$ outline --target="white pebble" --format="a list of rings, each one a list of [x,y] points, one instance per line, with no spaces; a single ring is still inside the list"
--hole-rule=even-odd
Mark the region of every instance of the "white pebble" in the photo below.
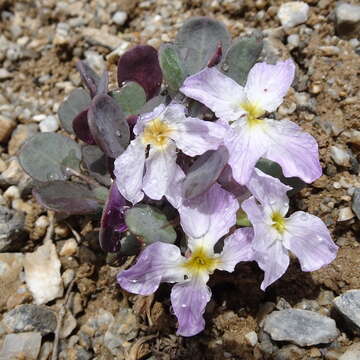
[[[53,116],[47,116],[45,119],[40,122],[39,127],[41,132],[55,132],[57,129],[58,131],[59,126],[57,118]]]
[[[127,19],[127,13],[122,11],[118,11],[113,15],[112,20],[115,24],[116,24],[120,26],[124,25]]]
[[[299,1],[292,2],[288,2],[281,5],[277,14],[283,27],[290,28],[295,26],[306,22],[308,18],[309,6],[305,2]]]

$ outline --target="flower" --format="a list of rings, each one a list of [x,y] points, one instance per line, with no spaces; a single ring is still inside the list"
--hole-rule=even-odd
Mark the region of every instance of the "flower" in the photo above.
[[[206,68],[198,73],[187,78],[180,89],[185,95],[201,102],[211,109],[222,122],[230,124],[229,131],[224,142],[228,148],[230,155],[229,164],[232,168],[235,180],[241,184],[246,184],[250,178],[252,171],[260,157],[264,157],[280,164],[286,177],[296,176],[309,183],[321,176],[322,172],[318,156],[318,147],[315,139],[310,135],[306,133],[296,124],[287,120],[277,121],[261,117],[266,113],[275,111],[282,102],[294,78],[295,66],[291,59],[272,65],[264,63],[255,64],[249,73],[245,87],[241,86],[215,68]]]
[[[214,253],[214,246],[221,237],[227,234],[229,230],[236,222],[236,212],[239,207],[237,200],[229,193],[222,189],[219,185],[215,183],[207,192],[194,200],[186,201],[179,207],[181,222],[183,228],[188,237],[188,247],[191,253],[188,257],[182,256],[180,250],[176,245],[158,242],[152,244],[146,247],[140,255],[135,265],[130,268],[119,273],[117,279],[121,287],[130,292],[143,295],[148,295],[154,293],[162,282],[176,282],[171,291],[171,299],[172,307],[179,323],[177,334],[184,336],[193,336],[204,329],[205,323],[203,316],[205,308],[211,297],[211,293],[207,285],[208,277],[217,269],[232,272],[239,261],[246,261],[254,259],[250,241],[254,235],[251,228],[238,229],[224,240],[224,246],[221,253]]]
[[[332,240],[329,231],[320,218],[302,211],[297,211],[287,218],[285,217],[289,208],[289,201],[286,194],[291,188],[283,184],[277,179],[263,173],[256,168],[247,186],[253,196],[243,202],[241,206],[246,213],[254,228],[254,238],[252,244],[255,259],[266,274],[260,288],[263,290],[283,275],[289,264],[289,250],[298,257],[302,271],[314,271],[329,263],[335,259],[338,248]]]
[[[208,150],[217,148],[223,140],[225,132],[221,125],[195,118],[185,116],[185,107],[179,104],[171,104],[166,107],[162,103],[151,112],[140,116],[134,128],[135,139],[131,141],[128,147],[115,161],[115,170],[116,182],[120,192],[125,198],[133,203],[141,201],[145,192],[150,198],[158,200],[164,196],[180,167],[176,163],[176,149],[178,148],[184,153],[190,156],[200,155]],[[149,150],[147,159],[146,154],[149,145]]]

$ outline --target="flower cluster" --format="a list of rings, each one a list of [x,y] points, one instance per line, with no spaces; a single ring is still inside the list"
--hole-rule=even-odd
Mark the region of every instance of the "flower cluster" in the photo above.
[[[171,303],[179,324],[178,334],[185,336],[195,335],[204,329],[203,313],[212,293],[206,285],[210,275],[217,269],[232,272],[239,261],[256,261],[265,274],[261,289],[265,289],[284,274],[289,264],[289,251],[297,256],[303,271],[313,271],[331,262],[336,257],[337,249],[324,223],[317,217],[301,211],[295,212],[287,218],[289,203],[287,192],[292,189],[254,167],[258,160],[264,158],[277,162],[286,177],[298,177],[308,183],[318,178],[322,172],[318,156],[318,148],[315,139],[293,122],[285,120],[279,121],[267,118],[266,114],[275,111],[282,102],[294,78],[295,66],[291,59],[272,65],[260,63],[253,66],[243,87],[214,67],[208,67],[184,80],[180,91],[189,98],[198,101],[214,112],[217,121],[209,121],[189,116],[184,105],[173,101],[168,106],[160,105],[151,112],[140,116],[133,130],[134,137],[129,146],[115,161],[116,183],[121,194],[134,205],[145,197],[156,200],[166,197],[179,213],[181,226],[187,238],[187,250],[182,254],[178,245],[155,242],[144,249],[133,266],[119,273],[118,280],[121,287],[130,292],[143,295],[153,294],[162,282],[176,283],[171,290]],[[177,157],[194,157],[210,150],[215,150],[224,145],[229,154],[228,163],[231,169],[233,180],[248,189],[247,196],[239,198],[236,193],[226,190],[218,183],[213,184],[205,193],[190,199],[184,198],[183,185],[187,169],[182,168]],[[252,226],[236,229],[236,215],[240,208],[247,214]],[[214,252],[214,247],[219,240],[224,241],[221,253]]]

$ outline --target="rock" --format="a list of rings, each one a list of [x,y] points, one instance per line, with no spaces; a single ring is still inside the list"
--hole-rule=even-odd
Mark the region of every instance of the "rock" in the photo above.
[[[347,221],[353,218],[354,217],[354,213],[352,211],[350,207],[347,207],[339,209],[339,212],[337,221],[340,222]]]
[[[66,269],[62,275],[62,277],[65,290],[67,287],[72,281],[75,277],[75,271],[72,269]]]
[[[360,5],[355,5],[342,2],[339,2],[336,7],[335,11],[336,23],[336,30],[338,35],[348,37],[348,38],[355,37],[359,37],[360,27]]]
[[[360,358],[360,343],[356,343],[352,345],[346,350],[346,352],[339,357],[338,360],[359,360]]]
[[[19,163],[17,159],[18,158],[12,157],[14,158],[11,158],[5,171],[1,173],[0,178],[0,186],[1,184],[8,185],[17,185],[21,182],[24,181],[30,177],[24,172]]]
[[[335,298],[333,302],[337,310],[344,318],[350,330],[356,334],[360,336],[360,290],[350,290],[346,292]]]
[[[63,294],[63,285],[60,273],[61,264],[58,258],[55,245],[50,242],[46,242],[45,244],[38,248],[35,252],[26,254],[24,266],[25,268],[25,278],[27,285],[35,300],[36,304],[45,304],[50,301],[62,296]]]
[[[281,5],[277,15],[280,20],[282,26],[286,28],[290,28],[303,23],[307,21],[308,17],[309,10],[309,6],[305,2],[301,1],[294,1],[292,2],[288,2]]]
[[[59,124],[57,118],[54,116],[47,116],[46,119],[42,120],[39,125],[40,131],[43,132],[54,132],[58,130],[59,126]]]
[[[21,332],[34,331],[39,332],[43,335],[51,333],[55,331],[57,324],[57,318],[55,313],[49,308],[45,306],[41,306],[29,304],[25,304],[18,307],[4,314],[3,323],[8,330],[8,332]]]
[[[37,360],[40,349],[41,343],[41,334],[37,332],[30,332],[26,333],[11,334],[6,335],[0,352],[0,360],[22,359],[31,360]]]
[[[330,149],[330,153],[331,157],[336,164],[342,166],[346,167],[350,167],[350,155],[347,151],[342,148],[341,148],[338,146],[331,146]]]
[[[88,42],[94,45],[100,45],[104,47],[108,48],[112,50],[116,48],[122,40],[118,37],[105,32],[102,30],[95,28],[88,27],[84,27],[81,31],[82,31],[82,35],[86,38]]]
[[[112,22],[120,26],[124,25],[128,17],[126,12],[121,11],[117,11],[112,17]]]
[[[258,341],[258,337],[255,331],[252,331],[250,332],[246,334],[245,333],[245,338],[248,343],[252,346],[255,346],[256,345]]]
[[[75,239],[73,238],[69,238],[71,239],[66,240],[63,245],[59,253],[60,256],[72,256],[76,254],[78,250],[78,245]]]
[[[67,358],[69,359],[84,360],[88,360],[93,359],[93,355],[89,352],[80,346],[78,345],[77,345],[74,347],[69,349],[67,353]]]
[[[4,68],[0,68],[0,81],[4,80],[8,80],[8,79],[12,78],[13,75],[9,72],[8,71],[8,70]]]
[[[105,62],[102,55],[98,54],[97,52],[90,50],[86,51],[85,52],[85,57],[86,61],[91,68],[94,69],[96,73],[102,74],[103,72],[106,68]]]
[[[37,133],[39,127],[35,124],[19,124],[12,134],[8,144],[8,153],[11,155],[16,155],[24,142]]]
[[[360,218],[360,188],[356,188],[354,191],[352,198],[352,209],[353,211],[356,215],[359,220]]]
[[[14,251],[19,250],[23,246],[27,236],[26,230],[25,232],[24,228],[25,218],[23,214],[16,211],[11,210],[3,206],[0,206],[0,252],[10,251]]]
[[[295,309],[287,309],[280,311],[276,311],[267,316],[264,322],[264,331],[270,334],[272,339],[278,341],[288,341],[300,346],[307,346],[331,342],[339,335],[339,331],[337,330],[335,321],[319,314],[311,311]]]
[[[109,54],[106,57],[106,61],[107,59],[109,63],[113,64],[117,63],[118,59],[130,48],[131,44],[131,43],[127,41],[121,40],[121,42],[119,46]]]
[[[0,290],[1,288],[0,297],[0,310],[5,309],[9,297],[13,295],[19,287],[21,283],[19,276],[23,268],[23,254],[19,253],[0,253]]]
[[[285,345],[279,350],[274,354],[273,359],[276,360],[286,360],[303,359],[304,353],[305,355],[305,350],[298,347],[299,346],[293,345]]]
[[[60,338],[63,339],[67,338],[73,331],[76,327],[77,326],[77,322],[76,320],[69,310],[67,310],[65,315],[63,319],[62,325],[60,333]]]
[[[13,120],[3,115],[0,115],[0,143],[6,142],[8,139],[13,129],[15,128],[16,124]]]

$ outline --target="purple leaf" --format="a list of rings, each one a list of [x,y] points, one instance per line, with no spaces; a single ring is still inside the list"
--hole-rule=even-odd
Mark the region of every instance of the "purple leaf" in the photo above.
[[[77,69],[80,73],[81,79],[85,87],[89,90],[91,97],[95,96],[97,92],[97,88],[100,81],[100,78],[90,66],[84,61],[78,61],[76,65]]]
[[[158,58],[157,50],[148,45],[138,45],[128,51],[119,59],[118,66],[118,71],[117,73],[119,86],[122,86],[123,82],[128,81],[135,81],[143,87],[147,95],[148,100],[155,96],[159,93],[163,77]]]
[[[107,95],[101,94],[95,96],[89,108],[88,115],[88,121],[91,133],[93,136],[98,146],[104,151],[106,155],[114,159],[121,154],[129,143],[130,136],[129,127],[125,119],[125,117],[120,107],[113,98]]]
[[[109,79],[108,72],[105,70],[102,75],[97,86],[96,91],[96,95],[101,94],[107,94],[108,90]]]
[[[77,115],[74,119],[72,124],[74,132],[79,139],[90,145],[94,145],[96,143],[91,133],[88,122],[88,109],[85,109]]]
[[[109,195],[102,214],[100,231],[99,236],[100,245],[103,250],[107,252],[116,252],[120,250],[121,245],[120,241],[122,236],[122,233],[128,229],[125,223],[123,211],[126,204],[125,200],[119,192],[115,182],[113,182],[110,189]]]
[[[212,67],[218,65],[220,62],[222,58],[222,46],[220,40],[217,45],[217,47],[212,57],[209,61],[207,65],[208,67]]]
[[[82,148],[82,159],[84,166],[89,172],[89,174],[93,177],[98,181],[104,185],[109,186],[111,185],[111,178],[108,169],[107,158],[105,154],[101,150],[98,146],[90,145],[84,145]]]

